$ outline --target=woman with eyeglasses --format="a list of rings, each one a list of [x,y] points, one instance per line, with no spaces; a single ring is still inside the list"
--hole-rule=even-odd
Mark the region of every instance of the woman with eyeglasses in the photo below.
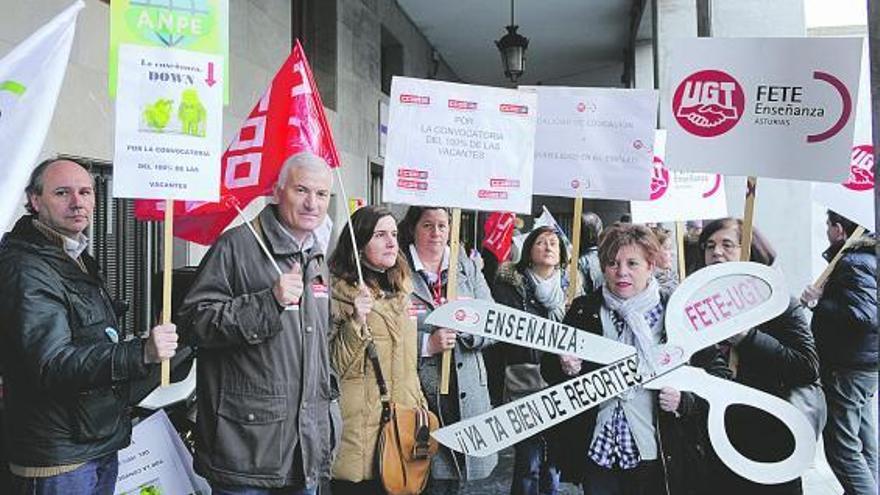
[[[809,329],[803,306],[793,297],[785,312],[771,320],[737,335],[721,346],[724,353],[729,356],[733,352],[736,356],[731,367],[737,382],[785,398],[797,387],[808,387],[818,384],[819,364],[813,336]],[[726,420],[728,435],[735,447],[744,455],[756,461],[775,462],[785,458],[794,450],[793,437],[782,422],[757,409],[741,406],[733,406],[727,411]],[[705,225],[699,239],[699,245],[703,251],[703,266],[741,260],[742,220],[726,217]],[[739,477],[718,461],[715,465],[719,474],[717,483],[713,483],[713,492],[726,494],[773,495],[803,494],[801,478],[777,485],[763,485]],[[777,254],[764,236],[753,228],[750,261],[771,266]]]
[[[585,495],[706,495],[701,489],[707,465],[705,441],[700,437],[699,421],[705,422],[706,403],[693,394],[666,387],[658,392],[637,386],[559,425],[549,433],[552,458],[559,466],[563,480],[581,484]],[[638,371],[644,374],[652,372],[654,351],[666,338],[664,320],[669,294],[662,292],[653,272],[662,255],[662,249],[655,235],[645,226],[618,223],[605,230],[599,242],[599,259],[603,270],[605,283],[599,291],[574,300],[563,321],[567,325],[633,346],[639,355]],[[596,364],[582,361],[576,357],[545,354],[541,364],[543,377],[552,385],[601,368]],[[719,353],[710,349],[705,368],[712,373],[722,373],[724,362]]]

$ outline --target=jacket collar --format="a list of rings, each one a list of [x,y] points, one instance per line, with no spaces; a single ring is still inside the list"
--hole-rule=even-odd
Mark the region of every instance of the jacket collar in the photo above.
[[[263,231],[265,240],[270,251],[277,255],[286,256],[292,255],[301,252],[300,246],[289,233],[285,231],[286,227],[285,228],[277,217],[277,205],[271,204],[265,207],[259,215],[260,224]],[[319,256],[323,256],[322,248],[314,237],[314,233],[310,233],[313,237],[313,243],[309,253],[309,259]]]
[[[35,217],[31,215],[24,215],[16,223],[11,231],[5,235],[0,243],[0,250],[17,249],[33,253],[42,257],[66,277],[82,279],[95,283],[102,283],[103,279],[96,261],[85,252],[80,256],[83,266],[66,253],[61,243],[54,239],[50,239],[41,231],[34,226]]]

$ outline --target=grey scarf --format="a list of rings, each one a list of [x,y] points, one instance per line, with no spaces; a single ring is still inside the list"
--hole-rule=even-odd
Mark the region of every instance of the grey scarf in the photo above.
[[[535,288],[535,296],[538,301],[548,312],[548,318],[555,321],[562,321],[565,313],[565,295],[561,283],[561,272],[557,267],[549,279],[543,279],[534,273],[531,268],[527,268],[526,273]]]
[[[662,328],[663,318],[659,318],[652,329],[647,319],[649,312],[655,308],[661,301],[658,282],[650,276],[648,286],[644,291],[628,299],[622,299],[606,288],[603,292],[604,303],[601,309],[602,324],[606,334],[616,335],[617,331],[609,332],[609,325],[614,326],[611,312],[616,312],[625,323],[625,327],[622,337],[622,342],[636,346],[639,359],[639,372],[644,375],[654,371],[654,351],[659,340],[659,334]]]

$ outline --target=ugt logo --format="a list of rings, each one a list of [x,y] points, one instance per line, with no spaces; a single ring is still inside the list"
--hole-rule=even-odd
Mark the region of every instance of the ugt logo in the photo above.
[[[850,166],[850,176],[842,185],[850,190],[859,191],[864,191],[873,189],[874,185],[874,177],[873,168],[874,164],[873,149],[871,144],[855,146],[852,150]]]
[[[723,134],[733,128],[742,116],[745,104],[744,92],[739,83],[727,73],[716,70],[703,70],[692,74],[681,82],[674,93],[672,103],[673,113],[680,126],[689,133],[702,137],[713,137]]]

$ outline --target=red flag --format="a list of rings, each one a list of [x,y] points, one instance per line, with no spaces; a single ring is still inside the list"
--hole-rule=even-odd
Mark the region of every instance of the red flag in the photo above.
[[[291,54],[276,74],[266,92],[255,106],[221,159],[220,203],[175,201],[174,236],[205,245],[212,244],[237,214],[231,203],[237,202],[242,209],[257,197],[270,195],[281,167],[288,157],[302,151],[310,151],[326,160],[331,168],[340,167],[340,160],[324,112],[323,105],[302,47],[298,40]],[[164,220],[164,201],[138,199],[135,203],[135,215],[139,220]]]
[[[485,236],[482,245],[494,254],[500,263],[505,261],[510,253],[515,220],[515,216],[513,213],[499,212],[493,212],[488,217],[484,225]]]

